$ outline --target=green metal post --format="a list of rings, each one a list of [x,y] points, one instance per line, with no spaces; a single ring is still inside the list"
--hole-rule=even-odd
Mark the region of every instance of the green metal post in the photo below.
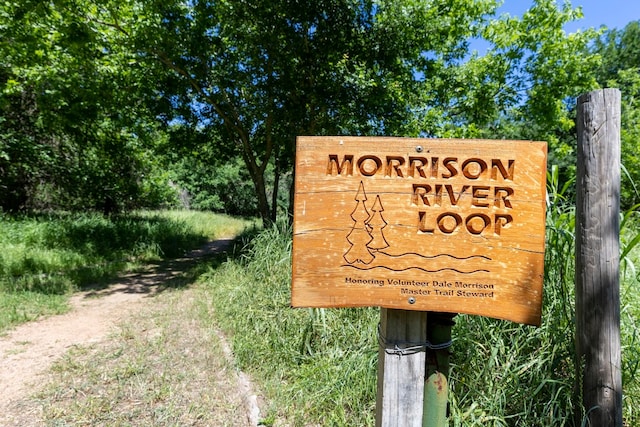
[[[451,330],[454,323],[453,318],[455,314],[447,313],[427,312],[427,339],[436,349],[426,349],[426,369],[423,410],[423,427],[446,427],[448,423],[448,416],[447,412],[448,396],[449,357],[450,353],[448,345],[451,341]]]

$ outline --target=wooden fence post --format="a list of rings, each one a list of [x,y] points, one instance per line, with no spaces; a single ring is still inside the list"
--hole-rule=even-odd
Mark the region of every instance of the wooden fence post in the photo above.
[[[581,392],[585,418],[590,426],[622,426],[622,401],[620,323],[619,259],[620,141],[620,92],[616,89],[603,89],[582,95],[577,101],[577,133],[578,137],[576,223],[576,312],[577,390]],[[581,425],[583,417],[580,413],[577,425]]]
[[[422,427],[425,369],[426,362],[424,348],[411,352],[410,347],[424,343],[427,337],[427,313],[425,312],[382,308],[380,318],[380,344],[378,370],[378,386],[376,408],[376,427],[382,427],[401,426],[406,427]]]

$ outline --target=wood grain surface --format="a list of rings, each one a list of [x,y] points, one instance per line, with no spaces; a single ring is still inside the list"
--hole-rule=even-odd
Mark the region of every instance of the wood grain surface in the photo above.
[[[544,259],[546,159],[546,143],[529,141],[429,139],[374,137],[299,137],[297,141],[294,216],[292,305],[296,307],[339,307],[372,306],[412,310],[475,314],[535,325],[540,324]]]

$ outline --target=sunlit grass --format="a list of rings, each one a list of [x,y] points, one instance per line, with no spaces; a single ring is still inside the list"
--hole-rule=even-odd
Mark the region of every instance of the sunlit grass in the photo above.
[[[227,237],[236,236],[240,234],[248,229],[260,227],[262,222],[255,218],[242,218],[219,214],[212,215],[210,212],[187,210],[167,210],[165,211],[159,211],[147,212],[146,215],[159,215],[165,218],[189,224],[191,230],[196,233],[205,236],[210,240]]]
[[[68,310],[68,300],[66,296],[62,295],[46,295],[35,292],[19,292],[15,293],[9,292],[0,292],[0,332],[12,325],[35,320],[41,316],[46,315],[61,314]]]
[[[87,286],[113,278],[117,273],[128,270],[147,262],[183,256],[186,252],[199,246],[208,240],[236,235],[246,228],[257,226],[255,221],[203,212],[164,211],[159,212],[152,211],[107,217],[94,213],[54,213],[14,217],[0,214],[0,307],[0,330],[10,325],[34,319],[41,315],[63,311],[66,304],[53,304],[58,307],[51,310],[50,303],[66,300],[60,297]]]
[[[204,324],[218,324],[229,335],[239,367],[252,375],[265,391],[268,403],[263,414],[263,425],[374,425],[378,342],[376,336],[379,309],[294,309],[290,308],[291,230],[283,223],[261,232],[240,254],[230,254],[226,263],[214,263],[197,287],[207,308],[199,312]],[[458,315],[453,333],[450,386],[450,426],[575,426],[575,415],[582,416],[574,390],[575,375],[574,316],[574,208],[553,191],[548,203],[544,298],[542,325],[538,328],[476,316]],[[640,399],[640,295],[637,291],[640,277],[640,247],[636,238],[640,222],[635,212],[627,216],[622,233],[623,261],[621,275],[621,320],[624,418],[627,426],[640,425],[639,405]],[[173,221],[190,223],[184,230],[200,230],[191,239],[227,236],[229,232],[220,225],[209,227],[199,213],[168,212],[160,215]],[[118,367],[116,381],[127,387],[129,379],[139,379],[141,387],[147,380],[159,401],[167,400],[163,394],[171,384],[155,384],[149,376],[145,381],[136,369],[144,360],[122,358],[124,365]],[[80,412],[107,414],[113,410],[107,401],[86,399]],[[34,252],[33,265],[56,265],[44,255]],[[38,310],[26,309],[21,313],[14,309],[14,316],[28,320],[38,315]],[[168,253],[184,251],[185,238],[176,237]],[[141,244],[164,249],[163,239]],[[31,240],[38,241],[36,227],[28,223]],[[36,301],[30,294],[12,293],[12,297]],[[16,241],[14,251],[23,251],[29,244]],[[76,255],[57,255],[71,265]],[[157,213],[145,213],[136,217],[156,218]],[[164,250],[153,250],[148,252],[155,257]],[[6,269],[23,268],[12,266],[3,260]],[[137,339],[133,329],[129,340]]]
[[[265,424],[278,420],[275,425],[373,425],[374,418],[377,348],[375,333],[378,316],[378,309],[290,309],[290,262],[291,240],[290,231],[283,223],[263,232],[252,242],[249,250],[241,260],[228,262],[206,276],[202,285],[210,295],[215,321],[231,337],[234,352],[240,368],[257,378],[272,404],[266,409]]]
[[[640,294],[639,290],[640,280],[640,248],[639,244],[640,226],[640,214],[635,210],[623,224],[621,243],[622,252],[627,254],[621,262],[621,335],[622,357],[623,403],[625,417],[630,426],[640,424]]]

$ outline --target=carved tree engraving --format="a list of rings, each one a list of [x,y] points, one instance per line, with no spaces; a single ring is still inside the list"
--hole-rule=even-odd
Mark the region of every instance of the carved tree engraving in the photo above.
[[[344,255],[345,260],[350,264],[358,262],[368,264],[372,262],[374,257],[368,246],[373,239],[367,224],[370,216],[365,204],[367,199],[363,183],[361,182],[355,198],[357,202],[355,209],[350,215],[354,222],[353,228],[347,236],[347,240],[352,246]]]
[[[376,251],[390,247],[383,234],[383,230],[387,224],[381,213],[384,211],[379,195],[378,195],[371,210],[373,212],[367,222],[368,227],[373,240],[369,243],[368,248]]]

